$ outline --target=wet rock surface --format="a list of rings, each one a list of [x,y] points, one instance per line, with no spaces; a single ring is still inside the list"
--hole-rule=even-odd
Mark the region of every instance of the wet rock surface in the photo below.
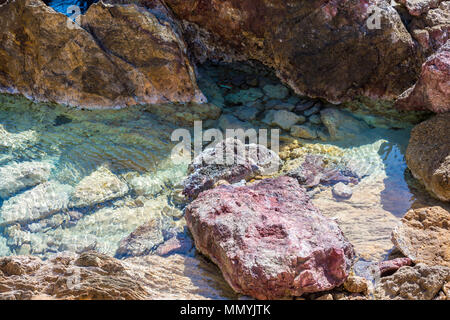
[[[442,266],[428,266],[424,264],[419,264],[413,267],[403,267],[391,276],[385,277],[381,279],[379,284],[375,287],[375,299],[381,299],[404,300],[430,300],[434,298],[443,287],[450,279],[450,268]]]
[[[450,137],[449,133],[450,113],[438,115],[417,125],[411,132],[411,136],[406,153],[406,161],[408,166],[415,178],[425,185],[426,189],[433,195],[443,201],[450,201]]]
[[[217,144],[212,148],[208,148],[195,158],[193,162],[189,167],[189,175],[183,183],[184,188],[183,193],[190,198],[194,198],[202,191],[212,188],[217,181],[224,180],[230,183],[236,183],[245,180],[249,180],[258,175],[269,175],[277,172],[281,162],[277,154],[261,145],[251,144],[244,144],[238,139],[229,138]]]
[[[415,263],[424,263],[431,266],[440,265],[450,267],[450,212],[441,207],[433,207],[421,208],[409,211],[402,220],[402,224],[393,230],[392,240],[395,245],[403,254],[411,259]]]
[[[2,4],[0,19],[4,23],[1,31],[0,62],[0,86],[2,91],[21,94],[39,100],[91,108],[124,106],[149,103],[204,101],[204,97],[198,89],[192,67],[186,55],[186,50],[184,42],[168,23],[158,20],[149,10],[133,5],[109,5],[101,3],[93,4],[85,14],[80,17],[81,27],[71,23],[65,15],[56,12],[39,0],[12,0]]]
[[[202,193],[186,208],[186,221],[195,241],[196,248],[219,266],[225,278],[235,291],[261,299],[280,298],[288,296],[299,296],[306,292],[314,292],[328,290],[340,285],[346,278],[354,255],[353,248],[343,235],[336,223],[322,215],[311,203],[304,189],[300,187],[297,181],[288,177],[282,177],[275,179],[267,179],[249,186],[240,187],[222,186]]]

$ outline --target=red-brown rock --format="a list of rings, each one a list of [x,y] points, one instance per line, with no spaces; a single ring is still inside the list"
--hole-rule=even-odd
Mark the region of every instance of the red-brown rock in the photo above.
[[[274,179],[266,179],[258,183],[241,187],[222,185],[214,189],[202,192],[186,209],[186,221],[195,241],[196,248],[218,265],[227,281],[235,291],[261,299],[270,299],[301,295],[308,292],[326,291],[342,284],[347,277],[354,254],[353,246],[347,241],[336,222],[324,216],[313,206],[305,191],[295,179],[284,176]]]
[[[379,268],[381,276],[385,276],[393,274],[396,271],[400,268],[404,266],[411,266],[412,264],[412,260],[408,258],[395,258],[397,259],[383,261],[379,262]]]

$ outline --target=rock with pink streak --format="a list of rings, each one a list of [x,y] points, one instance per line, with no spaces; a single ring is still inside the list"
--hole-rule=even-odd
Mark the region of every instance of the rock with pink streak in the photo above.
[[[186,209],[186,220],[195,242],[196,248],[218,265],[227,281],[235,291],[259,299],[275,299],[296,296],[300,296],[304,293],[326,291],[342,284],[347,277],[354,257],[354,250],[343,234],[336,222],[326,217],[312,204],[303,187],[294,178],[284,176],[274,179],[266,179],[254,184],[243,186],[222,185],[214,189],[202,192]]]
[[[438,113],[442,113],[450,111],[450,39],[437,53],[429,57],[422,67],[422,71],[419,79],[415,86],[403,93],[396,102],[396,106],[401,109],[412,110],[429,110]]]
[[[379,268],[381,276],[386,276],[391,275],[397,271],[400,268],[404,266],[411,266],[412,264],[412,260],[408,258],[395,258],[397,259],[383,261],[379,262]]]

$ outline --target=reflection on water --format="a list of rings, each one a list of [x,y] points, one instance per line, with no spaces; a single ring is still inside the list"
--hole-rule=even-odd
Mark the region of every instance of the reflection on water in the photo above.
[[[44,0],[45,3],[53,8],[57,11],[67,15],[69,16],[73,14],[73,11],[69,10],[68,9],[69,6],[75,5],[79,7],[81,11],[82,14],[86,12],[90,5],[98,1],[99,0]]]

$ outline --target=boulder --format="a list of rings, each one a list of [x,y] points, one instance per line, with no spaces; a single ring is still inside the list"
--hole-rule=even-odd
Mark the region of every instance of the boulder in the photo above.
[[[195,198],[202,191],[212,188],[218,182],[223,180],[229,183],[236,183],[245,180],[249,180],[258,175],[269,175],[277,172],[282,162],[276,153],[262,145],[250,144],[244,144],[238,139],[229,138],[219,143],[215,146],[207,149],[197,156],[189,167],[189,175],[183,183],[183,194],[191,198]]]
[[[90,206],[120,197],[121,197],[128,193],[129,189],[127,184],[114,174],[105,166],[102,166],[88,176],[82,179],[76,186],[71,196],[70,203],[70,207],[85,207]]]
[[[33,99],[89,108],[118,107],[141,104],[148,104],[168,102],[202,102],[206,100],[197,86],[192,65],[187,58],[185,44],[169,22],[159,19],[147,9],[133,5],[112,5],[101,2],[93,4],[79,20],[80,25],[73,23],[63,14],[56,12],[40,0],[10,0],[1,5],[0,18],[2,25],[0,32],[0,88],[2,92],[20,93]]]
[[[305,125],[295,125],[291,126],[290,130],[290,134],[294,137],[296,137],[304,139],[317,139],[318,137],[318,133],[317,129],[307,124]]]
[[[402,223],[392,231],[392,240],[395,245],[401,252],[415,263],[423,263],[434,266],[439,265],[450,267],[450,212],[438,206],[433,207],[428,207],[410,210],[401,221]]]
[[[185,219],[194,239],[196,248],[218,265],[227,281],[236,292],[252,296],[258,299],[274,299],[301,295],[308,292],[326,291],[342,284],[348,275],[354,255],[353,247],[346,239],[336,222],[322,215],[311,203],[305,191],[294,178],[284,176],[274,179],[266,179],[248,186],[232,186],[222,185],[214,189],[203,192],[186,209]]]
[[[380,0],[361,1],[357,0],[329,1],[316,0],[287,2],[278,0],[165,0],[167,4],[183,23],[185,37],[198,61],[213,60],[257,60],[277,71],[278,77],[295,90],[296,94],[322,98],[335,103],[350,100],[357,96],[368,96],[376,98],[394,99],[412,85],[416,79],[422,62],[417,55],[415,44],[397,12],[388,1]]]
[[[17,192],[26,188],[32,187],[44,182],[47,181],[54,166],[47,162],[30,161],[32,162],[24,162],[16,163],[0,167],[0,198],[5,199],[13,195]]]
[[[422,70],[419,79],[415,85],[403,93],[396,101],[396,107],[400,109],[413,110],[429,110],[438,113],[450,112],[450,39],[446,44],[441,47],[437,52],[428,58],[426,62],[422,66]]]
[[[450,201],[450,136],[449,132],[450,112],[445,114],[437,115],[430,119],[421,123],[413,128],[405,156],[406,162],[414,177],[424,184],[427,190],[434,196],[443,201]]]
[[[157,256],[149,256],[120,260],[91,251],[80,254],[63,253],[46,260],[31,256],[0,257],[0,300],[32,300],[47,299],[80,300],[138,300],[161,299],[236,299],[236,296],[225,282],[216,275],[217,271],[214,267],[198,259],[176,255],[165,258]]]
[[[285,130],[290,130],[292,126],[299,122],[305,122],[305,118],[294,113],[289,111],[283,110],[270,110],[266,112],[265,119],[262,121],[270,125],[280,127]]]
[[[414,16],[420,16],[425,13],[429,11],[430,9],[435,8],[439,6],[440,2],[445,1],[443,0],[399,0],[398,2],[402,4],[407,8],[409,13]]]
[[[375,288],[375,292],[374,295],[376,299],[385,300],[430,300],[434,298],[442,288],[450,279],[450,268],[439,266],[428,266],[424,264],[418,264],[417,266],[411,267],[406,266],[399,269],[397,272],[390,276],[382,278]]]

